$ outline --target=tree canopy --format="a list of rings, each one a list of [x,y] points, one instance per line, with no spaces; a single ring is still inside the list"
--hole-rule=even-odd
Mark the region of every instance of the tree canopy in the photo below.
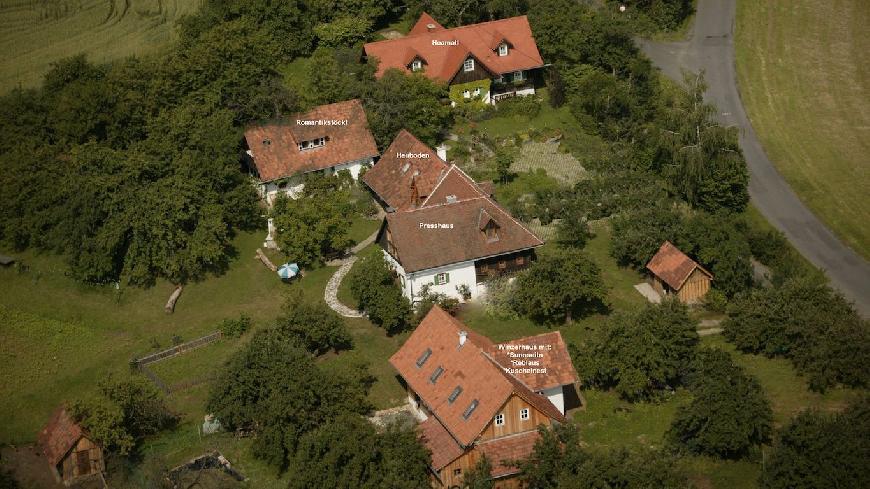
[[[352,348],[353,341],[342,318],[323,302],[311,303],[304,301],[300,293],[288,296],[282,309],[282,314],[277,318],[276,327],[280,332],[297,340],[308,351],[316,355],[323,354],[330,350],[338,351]]]
[[[336,178],[328,175],[313,174],[305,176],[305,189],[294,199],[279,193],[270,212],[277,232],[277,240],[282,251],[289,260],[307,266],[318,264],[343,252],[354,243],[348,234],[353,214],[349,187],[352,183],[349,176]]]
[[[720,350],[706,348],[698,351],[687,384],[694,397],[689,405],[679,407],[667,436],[674,445],[689,452],[729,458],[745,456],[750,450],[768,441],[772,431],[772,410],[758,381],[745,373],[743,369],[733,363],[729,354]]]
[[[355,264],[348,276],[351,292],[358,303],[360,309],[364,310],[371,321],[384,329],[390,334],[396,334],[411,327],[413,313],[410,301],[405,297],[396,282],[396,276],[394,271],[381,254],[377,254],[364,257]]]
[[[429,452],[420,442],[414,429],[407,427],[390,426],[381,433],[367,420],[357,415],[345,414],[302,436],[289,465],[289,489],[305,489],[315,487],[328,487],[338,489],[388,489],[423,488],[429,485],[429,467],[431,463]]]
[[[171,427],[177,422],[177,418],[168,409],[160,392],[146,379],[139,377],[117,380],[110,376],[100,382],[98,395],[74,402],[70,407],[70,413],[106,450],[127,456],[139,445],[144,438]]]
[[[539,322],[570,322],[574,316],[582,316],[606,307],[607,293],[598,266],[582,251],[575,249],[560,249],[545,253],[526,270],[517,277],[514,295],[515,307],[519,313],[530,317]]]
[[[695,321],[690,318],[687,307],[676,300],[664,300],[660,305],[648,305],[638,312],[614,314],[606,323],[604,328],[585,344],[571,346],[573,360],[585,381],[590,385],[600,388],[614,388],[621,398],[633,401],[652,399],[662,394],[665,390],[677,387],[690,368],[698,340]]]
[[[677,467],[674,459],[666,454],[648,449],[640,450],[613,449],[602,451],[588,451],[581,447],[579,430],[575,424],[556,425],[552,429],[540,428],[541,437],[528,460],[521,462],[521,479],[529,489],[564,489],[607,488],[636,489],[656,488],[669,489],[687,489],[692,487]]]
[[[870,487],[870,473],[867,469],[867,462],[870,458],[870,400],[865,396],[854,403],[842,413],[828,414],[812,411],[803,412],[777,433],[772,452],[768,456],[760,478],[760,486],[764,489],[812,489],[826,487],[856,489]]]
[[[275,466],[284,467],[290,455],[294,452],[301,437],[330,420],[347,413],[365,414],[370,408],[366,395],[372,380],[363,367],[353,371],[337,372],[315,363],[311,355],[300,347],[295,340],[275,329],[269,329],[256,332],[250,342],[231,357],[214,383],[206,406],[228,430],[242,429],[255,430],[257,435],[252,449],[256,456]]]
[[[789,358],[799,372],[808,376],[810,389],[822,391],[839,384],[860,388],[870,386],[870,376],[866,367],[870,362],[870,328],[867,320],[863,320],[848,301],[828,286],[809,278],[796,278],[776,287],[755,290],[738,300],[729,311],[729,316],[723,324],[725,337],[742,351]]]

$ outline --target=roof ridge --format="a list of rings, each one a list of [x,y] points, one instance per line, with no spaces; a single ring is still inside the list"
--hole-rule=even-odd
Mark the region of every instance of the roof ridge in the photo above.
[[[385,39],[368,43],[369,45],[374,44],[386,43],[399,40],[413,38],[423,35],[436,33],[443,33],[462,29],[478,27],[491,24],[504,23],[518,19],[525,18],[528,23],[528,15],[522,15],[488,21],[464,25],[433,31],[427,31],[392,39]]]
[[[451,163],[447,171],[442,174],[436,184],[432,189],[426,199],[421,203],[420,208],[425,207],[428,201],[435,193],[442,183],[446,180],[447,176],[451,173],[456,166],[454,163]]]

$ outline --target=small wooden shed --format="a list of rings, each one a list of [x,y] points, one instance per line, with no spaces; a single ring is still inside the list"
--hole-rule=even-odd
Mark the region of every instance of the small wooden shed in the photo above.
[[[646,267],[651,273],[650,284],[663,297],[670,294],[676,294],[681,302],[689,304],[699,302],[708,292],[713,278],[712,274],[679,250],[667,240],[649,262]]]
[[[39,434],[39,444],[45,454],[50,468],[57,481],[69,486],[83,479],[99,476],[105,469],[105,463],[102,448],[73,420],[63,406],[55,411],[50,420]]]

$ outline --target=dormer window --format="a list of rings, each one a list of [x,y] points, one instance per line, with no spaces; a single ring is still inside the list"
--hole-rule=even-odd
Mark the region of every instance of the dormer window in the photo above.
[[[422,61],[419,59],[414,59],[411,64],[411,70],[415,72],[418,71],[422,70]]]
[[[463,66],[463,71],[468,72],[474,71],[474,60],[473,58],[469,58],[467,59],[466,59]]]
[[[265,146],[269,146],[271,144],[271,140],[268,138],[266,138],[262,140],[262,144]]]
[[[508,54],[509,49],[507,43],[503,42],[498,46],[498,55],[501,56],[507,56]]]
[[[489,221],[484,229],[484,232],[488,243],[495,242],[499,240],[498,226],[494,221]]]
[[[298,144],[298,150],[303,151],[314,149],[325,145],[325,137],[319,137],[321,138],[316,138],[312,140],[303,141]]]

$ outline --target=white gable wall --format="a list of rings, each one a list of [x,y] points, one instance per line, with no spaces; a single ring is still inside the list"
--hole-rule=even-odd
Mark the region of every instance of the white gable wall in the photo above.
[[[558,386],[541,392],[542,395],[548,398],[553,405],[563,414],[565,414],[564,390],[564,386]]]

